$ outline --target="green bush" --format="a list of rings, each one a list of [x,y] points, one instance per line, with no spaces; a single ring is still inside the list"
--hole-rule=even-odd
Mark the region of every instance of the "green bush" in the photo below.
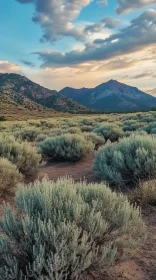
[[[92,126],[83,125],[82,127],[81,125],[81,131],[84,132],[90,132],[94,129],[93,128]]]
[[[39,133],[39,130],[35,127],[28,127],[24,128],[20,130],[15,131],[14,134],[15,138],[18,138],[24,141],[27,140],[25,141],[31,142],[35,141],[36,138]]]
[[[123,131],[120,127],[115,125],[116,124],[102,124],[98,126],[92,131],[98,135],[103,136],[107,142],[107,140],[110,140],[112,142],[118,141],[119,138],[122,137],[123,133]]]
[[[42,181],[37,181],[29,187],[20,188],[16,195],[15,199],[17,207],[16,212],[9,207],[5,208],[4,216],[0,223],[2,234],[0,238],[0,273],[1,279],[6,280],[18,279],[19,280],[44,280],[66,280],[78,279],[85,273],[90,271],[93,266],[98,267],[102,264],[103,267],[107,267],[115,258],[121,257],[121,250],[126,254],[127,247],[134,248],[145,238],[146,229],[141,217],[139,208],[133,207],[125,196],[114,193],[104,185],[92,184],[88,185],[84,182],[74,184],[73,180],[64,178],[55,182],[45,179]]]
[[[38,143],[39,149],[42,155],[47,157],[55,161],[65,160],[72,161],[77,161],[90,152],[94,149],[92,142],[88,141],[85,140],[83,136],[75,134],[74,135],[68,134],[64,134],[66,135],[59,136],[55,138],[48,138],[43,141]]]
[[[44,141],[47,137],[47,135],[45,134],[40,134],[36,137],[35,141],[38,142]]]
[[[143,127],[145,128],[143,128],[147,133],[152,134],[156,134],[156,122],[152,122],[147,125]]]
[[[101,136],[98,135],[94,133],[89,133],[85,132],[84,134],[83,132],[83,135],[86,141],[91,141],[94,145],[95,148],[101,147],[100,146],[105,144],[105,139]]]
[[[66,129],[67,133],[74,134],[81,134],[81,132],[80,128],[76,127],[70,127],[72,128],[68,128],[67,131]]]
[[[111,144],[110,143],[99,149],[95,156],[93,168],[96,175],[101,178],[105,181],[110,184],[121,186],[126,186],[133,187],[138,184],[139,180],[144,180],[150,178],[156,178],[156,140],[154,137],[147,135],[138,135],[135,133],[129,137],[122,139],[119,143]]]
[[[130,119],[128,120],[126,120],[123,125],[123,129],[125,132],[128,131],[134,131],[138,130],[141,126],[141,123],[137,122],[136,120]]]
[[[16,166],[7,159],[5,158],[0,158],[0,193],[3,192],[7,192],[9,190],[13,189],[22,179],[22,175],[18,170]]]
[[[13,137],[9,136],[2,135],[1,137],[0,135],[0,157],[4,157],[9,159],[12,163],[16,165],[20,172],[26,175],[34,174],[36,171],[38,167],[41,157],[37,152],[36,148],[31,146],[31,145],[26,142],[20,142],[16,141]]]

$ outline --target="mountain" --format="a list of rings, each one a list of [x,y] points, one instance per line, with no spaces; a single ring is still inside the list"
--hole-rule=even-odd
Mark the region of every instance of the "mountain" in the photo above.
[[[119,82],[115,80],[111,80],[94,88],[86,88],[76,89],[67,87],[60,91],[59,93],[63,95],[68,98],[71,98],[89,108],[98,111],[110,111],[115,112],[130,111],[147,110],[153,108],[151,107],[156,107],[156,98],[146,93],[139,90],[138,88],[129,86],[125,84]]]
[[[6,73],[4,74],[0,74],[0,99],[2,103],[2,99],[8,100],[9,102],[13,102],[24,106],[30,109],[42,109],[45,107],[54,109],[58,111],[64,111],[68,112],[72,111],[76,112],[87,111],[89,110],[83,106],[75,101],[65,97],[56,91],[45,88],[33,82],[27,78],[18,74],[10,74]]]

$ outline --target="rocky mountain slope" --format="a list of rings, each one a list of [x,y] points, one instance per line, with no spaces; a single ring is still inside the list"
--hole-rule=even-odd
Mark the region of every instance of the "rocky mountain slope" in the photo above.
[[[58,92],[66,97],[71,98],[89,108],[98,111],[120,111],[118,112],[127,111],[147,110],[156,106],[156,98],[139,90],[138,88],[129,86],[114,80],[111,80],[96,87],[88,89],[88,88],[77,89],[69,88],[65,88]]]
[[[84,107],[84,106],[69,98],[67,98],[56,91],[45,88],[33,82],[27,78],[18,74],[11,74],[5,73],[7,74],[0,74],[0,100],[4,99],[9,101],[10,102],[14,102],[18,104],[23,105],[29,109],[33,109],[37,108],[37,109],[45,107],[54,109],[60,111],[65,111],[69,112],[72,111],[77,112],[84,111],[88,111],[88,109]]]

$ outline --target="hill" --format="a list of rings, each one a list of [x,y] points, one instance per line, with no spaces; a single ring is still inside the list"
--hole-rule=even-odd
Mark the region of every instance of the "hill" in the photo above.
[[[129,111],[148,110],[156,106],[156,98],[142,91],[135,87],[132,87],[114,80],[113,79],[94,88],[88,88],[76,89],[67,87],[60,91],[59,93],[63,95],[68,98],[71,98],[89,108],[98,111],[112,111],[116,112]]]
[[[75,101],[65,97],[56,91],[45,88],[33,82],[27,78],[18,74],[10,74],[6,73],[4,74],[0,74],[0,94],[1,98],[0,99],[4,98],[6,103],[8,99],[8,101],[10,102],[14,102],[17,104],[22,105],[29,109],[43,109],[43,107],[50,108],[57,110],[57,111],[74,112],[88,111],[88,109],[83,106],[84,105],[79,104]]]

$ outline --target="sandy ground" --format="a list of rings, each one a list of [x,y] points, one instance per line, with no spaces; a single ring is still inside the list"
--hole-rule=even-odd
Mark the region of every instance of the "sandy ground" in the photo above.
[[[142,280],[156,280],[156,208],[149,207],[148,209],[144,210],[143,217],[148,229],[148,236],[145,244],[140,247],[136,252],[135,256],[131,260],[117,264],[110,268],[107,275],[103,275],[98,272],[94,272],[85,279],[88,280]],[[98,178],[95,177],[92,171],[92,164],[93,156],[91,153],[89,156],[80,161],[76,163],[48,163],[40,168],[39,174],[39,178],[44,178],[42,177],[47,176],[51,179],[55,180],[59,177],[66,176],[72,176],[75,181],[81,180],[85,180],[88,182],[100,182]],[[0,196],[0,216],[3,212],[3,201],[7,201],[14,207],[14,195],[7,195],[4,197]]]

